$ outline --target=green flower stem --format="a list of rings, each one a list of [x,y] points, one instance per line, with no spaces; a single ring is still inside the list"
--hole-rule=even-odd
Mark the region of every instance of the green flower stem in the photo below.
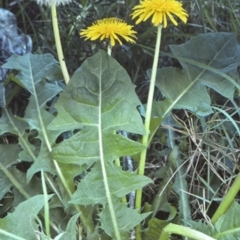
[[[47,191],[46,182],[43,170],[41,170],[41,179],[42,185],[44,196],[44,216],[45,230],[47,237],[51,238],[50,237],[51,235],[50,232],[50,214],[49,210],[48,195]]]
[[[150,82],[150,86],[148,96],[146,111],[145,122],[145,132],[146,132],[142,139],[142,144],[147,148],[141,152],[139,165],[138,174],[140,175],[144,175],[145,166],[147,150],[149,138],[150,121],[151,119],[152,106],[154,94],[155,85],[157,70],[159,56],[161,41],[162,25],[160,24],[157,28],[157,34],[153,64]],[[140,210],[141,206],[142,196],[142,190],[137,190],[136,195],[136,197],[135,208]],[[141,239],[141,231],[140,226],[137,226],[136,231],[136,239]]]
[[[108,180],[109,182],[106,170],[106,165],[105,167],[103,148],[102,141],[99,141],[100,157],[101,165],[102,169],[103,181],[105,186],[105,190],[109,207],[110,214],[115,234],[115,239],[120,240],[121,240],[121,238],[118,226],[116,219],[115,211],[114,210],[114,206],[111,197],[109,185]],[[107,52],[110,57],[112,52],[112,47],[110,43],[107,46]],[[118,157],[115,161],[116,166],[120,167],[120,160]],[[99,134],[99,138],[102,139],[102,132],[100,128],[98,130]],[[99,122],[101,123],[101,118],[99,118]],[[101,116],[101,113],[99,113],[99,116]],[[116,134],[115,130],[114,133]],[[100,107],[99,109],[101,109]],[[99,125],[101,125],[100,123]]]
[[[110,43],[107,45],[107,52],[110,57],[112,52],[112,47]]]
[[[169,239],[170,235],[172,234],[176,234],[190,238],[196,240],[216,240],[216,239],[209,236],[201,232],[195,230],[188,227],[178,225],[170,223],[164,228],[159,239],[162,240]]]
[[[110,43],[107,45],[107,52],[110,57],[112,52],[112,47]],[[115,163],[117,167],[121,167],[120,159],[118,157],[116,160],[115,158]],[[127,203],[127,199],[126,196],[122,198],[122,202],[125,203]],[[115,133],[116,135],[116,132]]]
[[[63,53],[62,47],[59,30],[57,15],[56,6],[57,5],[53,4],[51,6],[51,11],[52,19],[53,29],[55,41],[58,57],[58,58],[62,72],[64,79],[64,80],[66,84],[68,83],[70,79],[66,65]]]
[[[58,57],[58,58],[65,82],[67,85],[70,79],[69,75],[64,58],[60,36],[58,22],[57,15],[56,6],[57,5],[53,4],[51,6],[51,13],[52,17],[53,29],[55,41]],[[72,192],[70,190],[66,181],[58,164],[56,160],[53,159],[53,162],[58,173],[58,175],[62,182],[67,192],[70,197],[72,196]],[[89,232],[93,232],[93,226],[87,224],[87,217],[83,214],[81,214],[81,220],[83,224],[87,229]],[[78,212],[82,212],[81,209],[81,207],[77,205],[74,205],[76,209]],[[50,151],[52,150],[50,149],[49,149]]]
[[[212,224],[214,225],[218,220],[228,209],[234,200],[236,195],[237,195],[240,189],[240,174],[238,174],[237,178],[236,178],[226,195],[223,200],[220,204],[218,208],[214,214],[211,220]]]

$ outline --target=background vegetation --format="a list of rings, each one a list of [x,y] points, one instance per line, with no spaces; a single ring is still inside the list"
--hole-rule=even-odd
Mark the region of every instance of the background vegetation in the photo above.
[[[239,89],[235,91],[233,97],[228,97],[226,92],[215,91],[211,88],[207,88],[207,92],[211,98],[212,114],[200,116],[191,111],[179,107],[173,111],[171,117],[166,118],[156,129],[148,153],[145,174],[154,181],[143,188],[144,195],[142,205],[145,212],[152,211],[143,224],[143,239],[159,239],[161,233],[159,226],[165,227],[168,223],[185,224],[189,221],[188,225],[211,236],[214,235],[207,226],[211,226],[211,219],[222,200],[228,191],[239,171],[240,142],[239,137],[239,119],[240,113],[239,106],[240,102]],[[199,0],[188,1],[182,0],[183,4],[189,15],[188,24],[171,25],[163,30],[159,68],[168,67],[184,69],[178,58],[174,57],[171,45],[179,45],[187,42],[195,36],[202,34],[223,32],[234,33],[239,41],[240,35],[240,3],[236,0],[211,0],[207,1]],[[104,0],[77,0],[68,5],[58,7],[59,25],[65,58],[70,75],[89,57],[94,55],[100,49],[106,49],[105,43],[85,41],[79,37],[80,29],[85,28],[100,18],[116,16],[133,24],[129,16],[133,7],[139,2],[135,0],[110,1]],[[7,189],[2,189],[1,199],[0,214],[3,219],[10,212],[14,212],[14,208],[26,198],[33,197],[27,206],[23,206],[24,213],[28,213],[28,206],[34,206],[38,200],[38,194],[43,193],[40,173],[34,173],[27,185],[26,178],[30,179],[27,173],[33,162],[30,158],[17,163],[15,156],[10,154],[17,149],[5,149],[6,143],[14,148],[19,148],[19,138],[8,132],[3,133],[3,125],[1,125],[0,147],[1,159],[5,158],[5,167],[13,164],[12,175],[16,177],[17,182],[9,184]],[[128,44],[114,48],[112,56],[125,68],[136,87],[136,92],[142,104],[146,103],[149,81],[147,70],[151,68],[156,34],[156,30],[149,21],[134,28],[138,33],[137,44]],[[50,53],[57,59],[51,20],[50,9],[46,7],[37,5],[34,1],[0,1],[0,7],[8,9],[16,15],[18,26],[23,32],[31,36],[33,43],[33,53],[41,54]],[[56,199],[52,200],[50,215],[51,223],[51,238],[57,237],[65,229],[69,235],[58,239],[77,239],[69,237],[74,231],[74,225],[77,220],[72,218],[75,210],[68,206],[67,198],[60,183],[48,180],[48,193],[61,192],[62,206]],[[19,84],[7,108],[15,115],[20,117],[24,116],[29,101],[30,93]],[[106,234],[96,230],[90,234],[78,224],[78,234],[86,239],[111,239]],[[31,129],[26,133],[27,139],[35,150],[41,146],[36,129]],[[91,208],[86,207],[80,210],[87,216],[91,216],[94,227],[98,225],[98,219],[99,207]],[[239,85],[240,65],[240,60],[228,75]],[[47,105],[52,112],[52,106],[57,100],[60,92],[64,85],[60,80],[54,98],[47,101]],[[154,100],[159,101],[165,99],[164,90],[157,86]],[[186,190],[187,201],[183,200],[182,192],[177,184],[180,178],[184,178],[182,189]],[[58,136],[57,143],[71,136],[66,132]],[[83,173],[75,179],[75,185],[84,178]],[[36,215],[44,205],[40,204],[35,209]],[[232,238],[218,238],[221,239],[237,239],[240,233],[236,233]],[[21,184],[22,194],[18,192],[17,183]],[[206,42],[201,42],[202,46],[210,47],[205,37]],[[1,167],[3,176],[9,176],[7,172]],[[134,170],[138,164],[133,156]],[[239,200],[239,193],[235,196],[236,205]],[[24,218],[23,212],[15,213],[20,217]],[[16,72],[12,71],[9,78],[16,76]],[[44,239],[42,234],[38,233],[38,239]],[[137,135],[133,134],[131,138],[137,140]],[[185,213],[185,222],[180,221]],[[173,234],[172,239],[181,239]],[[56,173],[50,171],[49,178]],[[239,51],[239,45],[232,40],[236,46]],[[234,205],[232,209],[236,211],[238,207]],[[38,214],[40,223],[43,217]],[[13,221],[11,228],[16,227]],[[66,171],[74,172],[73,168]],[[179,146],[177,151],[173,146]],[[198,222],[203,225],[193,225]],[[45,227],[41,226],[39,233]]]

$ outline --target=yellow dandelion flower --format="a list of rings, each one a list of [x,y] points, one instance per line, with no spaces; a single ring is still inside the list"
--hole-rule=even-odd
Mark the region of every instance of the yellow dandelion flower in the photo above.
[[[134,12],[132,14],[132,19],[138,18],[136,22],[136,24],[137,24],[148,19],[152,16],[152,22],[154,26],[158,26],[158,25],[163,23],[163,27],[166,28],[167,26],[167,17],[169,17],[173,24],[176,26],[178,25],[177,21],[174,19],[173,15],[175,15],[178,17],[185,23],[187,22],[188,15],[186,11],[182,8],[182,3],[175,0],[144,0],[142,1],[141,1],[139,5],[138,5],[133,8]]]
[[[105,18],[95,22],[93,25],[81,31],[80,34],[81,37],[85,37],[85,40],[89,39],[93,41],[97,39],[100,39],[101,41],[105,39],[109,40],[111,44],[111,46],[114,46],[116,41],[117,41],[121,44],[123,43],[122,42],[119,37],[121,37],[127,41],[133,43],[135,43],[136,35],[135,37],[136,32],[132,29],[133,26],[126,24],[124,21],[117,18]]]

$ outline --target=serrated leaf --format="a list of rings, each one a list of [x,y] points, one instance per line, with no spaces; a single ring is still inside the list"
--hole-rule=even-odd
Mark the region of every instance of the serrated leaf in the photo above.
[[[185,221],[184,221],[187,225],[191,227],[192,229],[200,231],[210,236],[214,237],[214,236],[217,232],[217,230],[212,226],[208,225],[202,221],[197,221],[187,220]]]
[[[43,87],[36,87],[44,83],[43,79],[47,78],[52,80],[53,79],[59,79],[60,74],[61,72],[59,66],[56,61],[51,54],[33,54],[29,53],[22,56],[13,54],[2,67],[9,69],[13,69],[21,71],[15,76],[19,79],[19,83],[26,89],[34,96],[38,96],[39,102],[39,106],[42,106],[48,99],[53,97],[53,93],[51,97],[51,91],[58,91],[58,87],[55,85],[56,89],[50,89]],[[36,92],[36,89],[40,90],[40,92]]]
[[[0,144],[0,158],[1,166],[0,170],[3,167],[7,169],[8,168],[15,163],[17,163],[17,161],[18,155],[21,150],[20,146],[19,145],[11,144]],[[12,187],[12,183],[4,173],[5,172],[0,171],[0,180],[1,178],[0,185],[0,190],[1,188],[0,197],[0,201],[6,193],[9,192],[11,187]]]
[[[9,213],[5,218],[1,219],[0,220],[0,228],[3,229],[8,232],[28,240],[35,240],[36,238],[36,233],[33,231],[37,231],[38,225],[36,221],[35,222],[35,217],[43,207],[44,205],[44,196],[42,195],[37,195],[23,202],[16,207],[14,212],[13,213]],[[10,237],[4,236],[0,233],[2,239],[7,240],[12,240],[12,238]],[[52,195],[49,195],[48,199],[50,199]]]
[[[42,188],[41,181],[39,178],[35,177],[28,183],[27,184],[26,177],[26,173],[20,171],[16,168],[12,166],[13,167],[9,168],[9,172],[13,175],[15,179],[20,185],[22,189],[23,190],[31,197],[37,195],[37,194],[42,192]],[[12,190],[14,197],[14,199],[12,205],[13,208],[19,204],[27,198],[19,191],[19,189],[14,186],[12,186]]]
[[[73,216],[72,216],[67,225],[67,227],[64,234],[60,239],[61,240],[76,240],[77,232],[77,230],[76,223],[80,215],[79,213],[78,213]]]
[[[12,55],[7,61],[4,65],[5,68],[14,69],[18,70],[19,72],[16,77],[21,85],[25,87],[31,94],[27,108],[26,108],[24,117],[20,120],[27,122],[29,126],[29,129],[35,129],[39,131],[39,135],[46,131],[45,128],[53,118],[53,116],[45,110],[46,103],[59,93],[63,89],[53,80],[59,79],[61,72],[60,68],[56,61],[51,54],[40,54],[42,55],[28,53],[28,54],[22,56],[18,55]],[[50,79],[52,81],[46,81],[46,79]],[[51,131],[47,134],[51,135]],[[50,141],[51,137],[49,135]]]
[[[165,227],[171,222],[172,222],[174,218],[175,218],[177,214],[177,210],[173,207],[170,207],[170,214],[167,220],[163,220],[155,218],[153,218],[149,221],[148,225],[148,229],[147,231],[143,233],[143,240],[160,240],[160,236],[164,228]]]
[[[115,199],[113,204],[116,211],[116,217],[119,230],[122,239],[129,239],[129,231],[132,229],[150,214],[150,213],[139,214],[137,209],[131,209],[126,206],[127,205],[122,203],[117,199]],[[111,217],[108,205],[106,205],[102,212],[99,214],[101,223],[101,228],[104,229],[107,234],[113,238],[114,238],[115,234],[114,233],[114,228],[111,219]]]
[[[182,70],[174,68],[167,68],[159,69],[156,78],[156,86],[158,87],[165,98],[164,100],[154,104],[153,114],[156,116],[165,117],[169,114],[172,109],[187,109],[195,113],[200,116],[206,116],[212,113],[210,98],[206,90],[206,86],[211,88],[227,98],[232,99],[234,91],[236,86],[240,87],[235,80],[225,76],[230,76],[237,75],[237,68],[240,63],[240,47],[237,41],[236,35],[232,33],[209,33],[193,37],[186,43],[179,45],[171,45],[170,48],[175,58],[179,60],[183,68]],[[202,44],[203,42],[207,44]]]
[[[135,93],[135,87],[132,83],[126,71],[113,59],[103,51],[99,51],[96,55],[86,60],[78,70],[74,74],[66,88],[61,95],[55,106],[58,111],[58,115],[50,125],[49,129],[58,129],[60,126],[64,131],[83,127],[84,126],[93,126],[97,127],[101,122],[101,128],[103,131],[122,130],[133,133],[144,134],[143,124],[140,116],[136,108],[141,104]]]
[[[76,134],[71,138],[59,144],[58,147],[54,148],[52,154],[53,158],[63,163],[70,164],[76,164],[81,165],[86,164],[90,165],[100,159],[99,152],[99,140],[98,133],[95,127],[87,127],[82,130]],[[102,134],[102,138],[104,149],[104,155],[105,159],[114,159],[123,156],[132,155],[139,152],[144,149],[143,145],[133,141],[120,135],[115,134],[112,132],[105,132]]]
[[[52,154],[53,158],[64,163],[81,164],[91,164],[99,159],[100,154],[99,147],[99,142],[102,142],[104,151],[103,152],[105,160],[115,158],[126,155],[131,155],[142,150],[143,146],[138,143],[113,133],[113,131],[122,130],[135,133],[144,134],[144,129],[141,117],[136,109],[140,102],[135,93],[135,88],[125,70],[114,60],[103,51],[99,51],[95,56],[85,61],[81,67],[76,71],[68,85],[59,98],[55,106],[58,111],[58,115],[49,126],[50,129],[60,129],[63,131],[74,129],[83,129],[71,138],[64,141],[58,146],[54,148]],[[98,135],[101,130],[101,136]]]
[[[30,181],[35,173],[42,171],[50,173],[54,175],[56,175],[56,170],[51,157],[49,151],[47,147],[43,142],[41,146],[39,152],[35,158],[33,163],[27,171],[27,176],[26,174],[27,182],[31,182]]]
[[[194,229],[202,232],[219,240],[235,240],[240,238],[240,217],[239,219],[240,211],[240,205],[235,201],[234,201],[226,212],[226,213],[221,216],[218,220],[214,226],[210,226],[205,223],[201,221],[197,222],[193,221],[186,221],[187,224]]]
[[[20,119],[15,117],[14,117],[12,113],[6,109],[5,108],[2,112],[2,115],[0,119],[0,135],[2,135],[6,133],[10,133],[15,135],[18,136],[20,132],[23,136],[24,132],[28,126],[28,124]]]
[[[117,166],[113,164],[114,159],[127,155],[132,155],[144,149],[144,146],[118,134],[117,131],[123,131],[140,134],[144,134],[144,129],[142,119],[136,107],[141,104],[135,93],[135,88],[125,70],[112,58],[105,51],[100,51],[92,57],[86,60],[78,70],[74,74],[71,80],[60,96],[55,106],[58,112],[57,116],[48,127],[52,130],[57,130],[61,129],[62,132],[75,129],[79,131],[74,136],[67,139],[55,147],[52,152],[53,158],[65,164],[87,164],[91,169],[90,173],[79,182],[77,191],[73,195],[70,202],[77,203],[81,205],[100,204],[104,206],[108,203],[110,210],[110,220],[113,226],[114,236],[118,239],[120,235],[116,210],[112,199],[123,197],[130,192],[140,188],[150,182],[149,178],[137,176],[136,173],[124,172]],[[102,222],[104,226],[107,224]]]
[[[236,239],[240,238],[240,217],[239,219],[240,213],[240,205],[235,201],[234,201],[229,208],[226,213],[221,216],[217,222],[216,221],[215,227],[218,232],[217,237],[217,239],[221,240],[225,240]]]
[[[19,81],[18,83],[26,88],[31,94],[28,105],[23,118],[17,118],[10,115],[13,123],[11,127],[15,130],[14,133],[20,138],[20,144],[23,149],[19,156],[21,160],[34,162],[28,172],[27,178],[28,182],[36,172],[43,170],[54,174],[56,173],[50,154],[52,144],[54,144],[57,137],[61,132],[46,130],[46,126],[55,118],[46,110],[46,103],[58,94],[62,89],[54,80],[60,79],[59,78],[61,71],[55,59],[49,54],[44,54],[38,55],[29,53],[23,56],[15,55],[11,56],[4,65],[5,68],[15,69],[19,71],[15,78]],[[38,135],[35,137],[41,139],[41,146],[37,148],[35,152],[34,145],[29,142],[28,138],[23,138],[26,134],[26,130],[37,130]],[[22,125],[24,125],[24,130]]]
[[[105,187],[102,178],[101,166],[97,162],[95,166],[92,170],[81,182],[78,186],[77,191],[73,194],[70,202],[75,204],[86,205],[92,204],[93,205],[99,203],[103,205],[107,204],[107,197],[104,189]],[[112,164],[107,164],[106,169],[107,174],[108,178],[111,195],[120,198],[137,189],[140,189],[147,184],[152,182],[148,177],[142,176],[137,175],[136,172],[123,171],[118,167],[117,167]],[[91,184],[91,187],[88,185]]]

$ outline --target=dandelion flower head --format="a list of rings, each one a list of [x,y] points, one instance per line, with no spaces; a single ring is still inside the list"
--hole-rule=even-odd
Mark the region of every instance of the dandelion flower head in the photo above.
[[[137,33],[132,29],[133,26],[127,24],[122,20],[112,17],[114,18],[105,18],[97,21],[91,26],[81,31],[80,34],[81,37],[85,37],[85,40],[89,39],[92,41],[97,40],[95,39],[100,39],[101,41],[106,39],[110,41],[111,46],[114,46],[116,42],[118,42],[122,45],[122,40],[121,42],[120,37],[124,39],[129,42],[134,43],[136,38],[135,34]]]
[[[48,6],[55,5],[57,6],[62,4],[63,5],[67,4],[73,1],[71,0],[36,0],[36,2],[40,5],[44,5]]]
[[[138,5],[133,8],[134,12],[132,14],[132,19],[138,18],[136,22],[136,24],[141,23],[139,22],[145,21],[151,17],[152,17],[152,22],[154,26],[159,26],[157,25],[162,24],[165,29],[167,26],[167,16],[176,27],[178,25],[177,21],[174,19],[173,15],[175,15],[179,18],[185,23],[187,22],[188,15],[186,11],[182,8],[182,3],[175,0],[144,0],[142,1],[141,1],[139,5]]]

